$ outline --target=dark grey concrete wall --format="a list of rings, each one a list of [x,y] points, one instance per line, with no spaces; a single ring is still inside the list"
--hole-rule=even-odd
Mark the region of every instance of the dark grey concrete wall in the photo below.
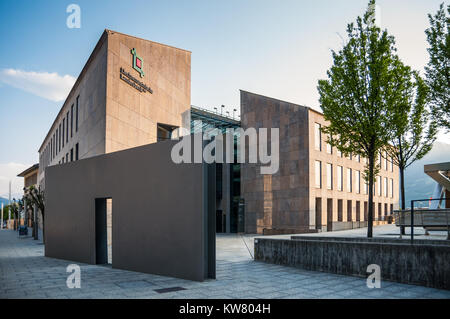
[[[386,280],[446,289],[450,289],[450,246],[444,245],[397,243],[342,241],[336,241],[324,239],[320,241],[316,240],[292,240],[257,238],[254,245],[255,253],[255,260],[311,270],[367,277],[367,265],[376,264],[380,266],[382,279]]]
[[[96,233],[95,216],[96,199],[112,198],[112,267],[141,272],[170,276],[200,281],[215,275],[215,255],[215,241],[210,239],[215,235],[215,227],[209,226],[215,224],[215,201],[208,201],[208,196],[215,200],[215,189],[208,187],[208,174],[215,174],[214,169],[204,164],[174,164],[169,154],[175,141],[167,141],[46,168],[46,181],[45,256],[92,264],[96,264]]]

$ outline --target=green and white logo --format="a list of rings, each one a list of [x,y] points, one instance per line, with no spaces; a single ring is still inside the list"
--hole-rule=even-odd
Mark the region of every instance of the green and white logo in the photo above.
[[[140,77],[144,77],[143,65],[143,61],[141,57],[137,55],[135,48],[134,47],[131,51],[131,53],[133,56],[133,68],[140,73]]]

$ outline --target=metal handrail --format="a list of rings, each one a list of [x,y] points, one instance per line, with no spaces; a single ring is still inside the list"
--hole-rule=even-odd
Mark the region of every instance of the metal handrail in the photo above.
[[[399,224],[404,224],[406,220],[407,215],[410,214],[411,242],[412,244],[414,241],[414,230],[415,222],[414,224],[415,213],[419,215],[417,216],[422,219],[420,224],[424,225],[423,217],[425,216],[424,214],[435,212],[443,213],[445,214],[447,231],[447,240],[450,240],[450,225],[449,220],[450,210],[449,208],[441,209],[425,209],[423,208],[415,209],[414,206],[416,202],[432,201],[437,200],[442,201],[442,199],[423,199],[419,200],[411,200],[411,210],[397,210],[393,212],[396,220],[397,225],[397,219],[399,220]],[[419,212],[422,214],[418,214]]]

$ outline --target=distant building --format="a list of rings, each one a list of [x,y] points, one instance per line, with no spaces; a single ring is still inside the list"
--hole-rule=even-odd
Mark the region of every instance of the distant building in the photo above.
[[[24,179],[24,187],[27,188],[34,185],[38,185],[37,184],[39,169],[39,164],[34,164],[34,165],[28,168],[16,176],[21,177],[25,178]]]
[[[31,186],[37,186],[38,177],[39,169],[39,164],[34,164],[34,165],[28,168],[16,176],[21,177],[25,178],[24,179],[24,188],[27,188]],[[28,221],[28,225],[31,226],[32,222],[31,207],[28,207],[28,213],[24,216]],[[23,220],[21,220],[21,224],[23,224]]]
[[[260,175],[259,164],[241,165],[241,195],[245,202],[245,232],[250,233],[298,233],[316,231],[330,231],[357,228],[367,226],[368,200],[368,187],[363,178],[366,159],[351,155],[346,156],[326,143],[327,137],[320,131],[327,123],[322,114],[310,108],[248,92],[241,91],[241,120],[243,128],[279,128],[280,140],[280,165],[278,173],[271,175]],[[389,215],[398,208],[399,190],[399,170],[385,154],[379,154],[377,161],[382,165],[374,187],[374,216],[375,224],[384,223],[385,216]]]

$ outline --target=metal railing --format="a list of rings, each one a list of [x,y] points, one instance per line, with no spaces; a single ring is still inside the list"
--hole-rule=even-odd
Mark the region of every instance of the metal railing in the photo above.
[[[407,210],[402,210],[394,211],[395,225],[402,227],[411,227],[411,243],[414,239],[414,227],[423,227],[425,228],[436,227],[447,228],[447,239],[450,240],[450,208],[441,209],[437,209],[415,208],[415,203],[420,202],[437,200],[441,201],[443,199],[425,199],[421,200],[411,200],[411,209]]]

